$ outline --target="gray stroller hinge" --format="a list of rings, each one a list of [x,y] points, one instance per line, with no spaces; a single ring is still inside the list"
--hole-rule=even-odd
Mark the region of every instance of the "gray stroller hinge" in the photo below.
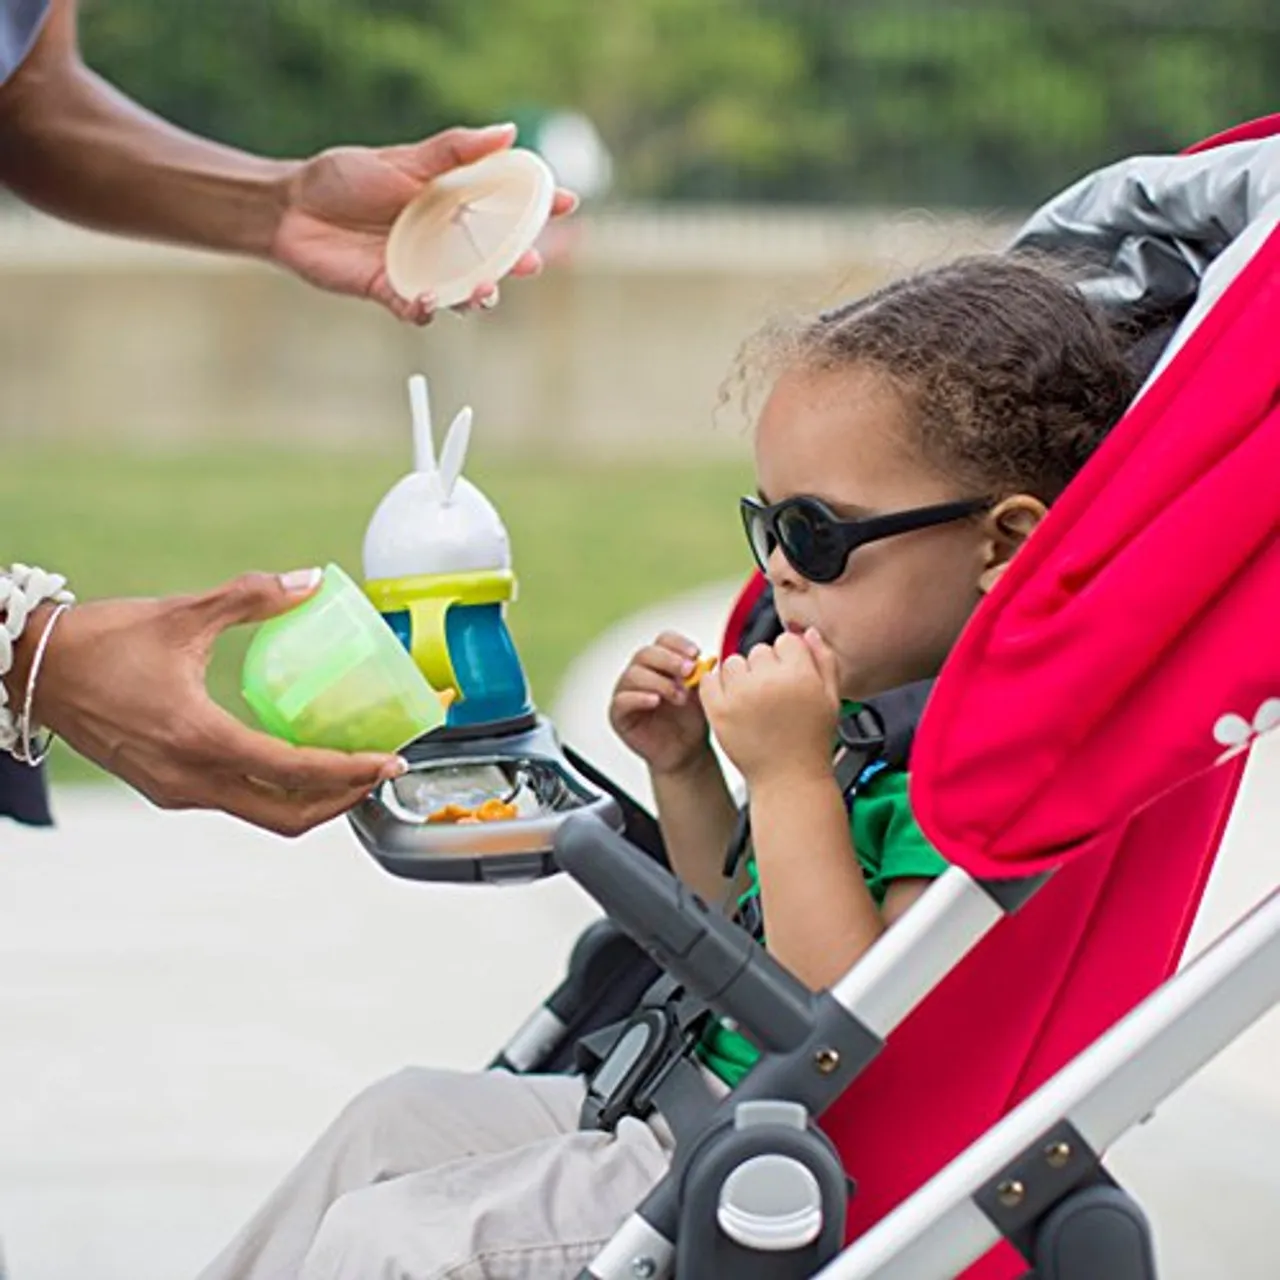
[[[1151,1229],[1139,1205],[1108,1175],[1094,1149],[1070,1122],[1064,1119],[1041,1134],[972,1197],[989,1220],[1034,1266],[1035,1280],[1092,1280],[1103,1275],[1109,1280],[1156,1280]]]
[[[1028,1233],[1036,1221],[1058,1202],[1084,1183],[1095,1179],[1101,1172],[1100,1159],[1076,1128],[1065,1119],[1040,1135],[992,1178],[972,1198],[1002,1234],[1027,1253]]]
[[[1156,1280],[1157,1273],[1150,1224],[1137,1202],[1118,1186],[1100,1183],[1075,1192],[1046,1217],[1035,1236],[1035,1280],[1092,1280],[1103,1275],[1109,1280]]]
[[[741,1104],[781,1100],[801,1104],[809,1114],[820,1116],[850,1085],[883,1048],[883,1042],[859,1024],[839,1002],[826,993],[813,998],[811,1031],[805,1041],[789,1052],[766,1052],[727,1098],[723,1099],[705,1122],[704,1133],[734,1122]],[[672,1171],[652,1189],[638,1208],[638,1215],[667,1239],[676,1240],[680,1214],[681,1179],[692,1152],[678,1143]]]
[[[848,1187],[838,1152],[799,1104],[764,1100],[727,1105],[678,1158],[678,1169],[666,1178],[679,1202],[678,1230],[667,1234],[651,1225],[643,1206],[631,1216],[592,1264],[578,1273],[578,1280],[657,1280],[675,1274],[678,1280],[806,1280],[837,1253],[844,1235]]]
[[[731,1123],[727,1118],[701,1135],[683,1166],[680,1193],[681,1207],[675,1265],[677,1280],[806,1280],[838,1251],[843,1239],[848,1189],[840,1157],[828,1138],[812,1125],[804,1108],[791,1103],[758,1101],[738,1104]]]

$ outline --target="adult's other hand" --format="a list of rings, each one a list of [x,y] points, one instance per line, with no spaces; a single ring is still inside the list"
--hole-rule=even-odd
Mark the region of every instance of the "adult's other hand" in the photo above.
[[[353,754],[294,746],[247,728],[211,700],[206,689],[206,671],[214,639],[227,627],[268,619],[306,600],[320,583],[318,569],[282,575],[250,573],[203,594],[159,599],[110,599],[77,605],[61,617],[51,636],[38,675],[33,712],[35,721],[58,734],[73,749],[126,781],[162,809],[218,809],[283,835],[297,835],[346,811],[382,781],[404,771],[399,757],[377,753]],[[24,688],[32,647],[24,644],[14,658],[13,688]],[[43,630],[47,607],[33,617],[26,634],[37,637]]]
[[[284,185],[284,206],[269,256],[311,283],[332,291],[366,297],[385,306],[400,319],[423,325],[433,319],[436,303],[433,297],[401,298],[390,285],[385,268],[386,239],[397,216],[429,180],[512,146],[517,132],[511,124],[479,129],[454,127],[417,143],[382,147],[338,147],[296,165]],[[513,267],[512,276],[537,274],[543,264],[537,251],[529,249]],[[463,310],[497,301],[496,281],[478,285]],[[553,197],[552,217],[568,214],[577,207],[577,196],[561,188]]]

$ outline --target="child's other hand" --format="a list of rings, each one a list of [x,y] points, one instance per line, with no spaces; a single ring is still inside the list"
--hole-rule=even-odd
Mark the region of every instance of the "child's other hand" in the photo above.
[[[840,703],[834,655],[814,628],[803,635],[784,634],[772,645],[757,645],[746,658],[735,655],[702,679],[702,704],[719,744],[750,785],[758,785],[762,777],[774,773],[819,774],[831,764]]]
[[[655,774],[679,773],[710,750],[707,720],[701,705],[698,689],[686,689],[684,679],[691,674],[697,661],[698,647],[687,638],[673,632],[664,632],[650,645],[637,651],[615,686],[609,712],[610,725],[626,745],[644,759]]]

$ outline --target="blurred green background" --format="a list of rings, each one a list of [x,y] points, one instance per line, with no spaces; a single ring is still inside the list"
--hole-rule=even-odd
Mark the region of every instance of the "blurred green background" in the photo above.
[[[161,453],[58,451],[6,447],[0,478],[0,510],[11,546],[19,536],[28,561],[56,566],[74,583],[92,584],[92,595],[149,595],[200,590],[251,568],[283,570],[335,560],[359,577],[363,529],[381,497],[403,470],[403,460],[392,457],[273,450]],[[563,669],[605,626],[662,597],[710,581],[748,573],[750,565],[738,518],[736,498],[753,487],[744,447],[742,464],[553,467],[529,458],[477,457],[466,469],[503,514],[511,538],[520,595],[508,614],[537,702],[550,708]],[[210,687],[219,703],[249,719],[238,692],[240,665],[251,630],[228,632],[213,654]],[[59,746],[52,762],[55,778],[81,780],[101,776],[86,762]]]
[[[253,0],[87,0],[82,38],[93,63],[158,110],[222,139],[280,154],[302,153],[338,141],[397,141],[462,121],[524,120],[567,107],[591,118],[616,160],[616,194],[624,200],[690,199],[1021,207],[1037,202],[1073,175],[1121,154],[1174,149],[1244,118],[1274,110],[1280,75],[1280,5],[1268,0],[724,0]]]

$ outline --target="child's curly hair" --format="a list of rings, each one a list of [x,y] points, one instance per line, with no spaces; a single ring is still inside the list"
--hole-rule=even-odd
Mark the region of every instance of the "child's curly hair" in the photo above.
[[[1024,491],[1048,503],[1056,498],[1124,412],[1137,388],[1137,377],[1126,360],[1123,334],[1064,276],[1037,261],[995,254],[969,257],[893,282],[859,299],[797,324],[770,325],[741,351],[736,374],[745,383],[757,372],[797,366],[833,370],[852,365],[871,365],[891,380],[908,405],[924,459],[974,492],[993,496]]]

